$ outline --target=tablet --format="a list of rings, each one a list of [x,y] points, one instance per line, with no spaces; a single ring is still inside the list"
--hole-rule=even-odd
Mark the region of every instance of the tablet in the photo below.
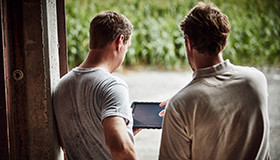
[[[133,124],[133,128],[155,129],[161,129],[162,127],[162,121],[163,117],[160,117],[159,114],[161,111],[165,109],[165,105],[164,107],[160,107],[159,104],[161,103],[157,102],[133,102],[131,106],[134,109],[132,110],[133,116],[133,120],[134,120]]]

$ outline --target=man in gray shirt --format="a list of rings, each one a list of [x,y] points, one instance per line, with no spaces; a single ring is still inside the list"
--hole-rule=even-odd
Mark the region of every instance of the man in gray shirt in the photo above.
[[[64,148],[68,159],[78,160],[95,159],[101,160],[114,159],[137,159],[133,144],[134,138],[132,127],[133,122],[132,115],[129,103],[128,90],[127,84],[120,79],[111,75],[123,63],[127,49],[130,45],[133,26],[127,18],[121,14],[110,11],[100,12],[91,22],[90,27],[90,48],[88,56],[80,66],[73,69],[59,81],[53,93],[53,105],[58,127],[60,134],[61,144]]]
[[[181,23],[181,30],[184,32],[186,53],[191,67],[194,71],[193,80],[168,101],[164,117],[159,160],[181,160],[185,159],[206,160],[258,160],[269,159],[269,121],[267,107],[267,84],[265,76],[261,72],[254,68],[237,66],[231,64],[229,60],[224,61],[222,57],[222,51],[224,50],[230,31],[230,24],[227,16],[211,4],[200,3],[193,8]],[[160,105],[165,105],[165,102]]]

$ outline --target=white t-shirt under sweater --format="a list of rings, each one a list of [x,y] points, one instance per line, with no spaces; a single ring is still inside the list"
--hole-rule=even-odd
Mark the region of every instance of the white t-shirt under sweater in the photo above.
[[[163,122],[162,137],[159,160],[184,160],[188,159],[201,160],[260,160],[269,159],[269,123],[267,103],[268,94],[267,91],[267,84],[265,76],[261,72],[254,68],[235,66],[227,60],[215,66],[198,70],[194,72],[194,77],[192,81],[172,98],[168,102]]]
[[[78,160],[95,159],[102,160],[113,159],[110,151],[105,142],[104,130],[101,122],[107,117],[112,116],[118,116],[124,118],[128,124],[127,127],[127,131],[133,143],[134,141],[132,126],[133,122],[131,110],[129,103],[128,87],[126,83],[120,79],[111,75],[109,72],[101,68],[80,68],[76,67],[61,79],[58,83],[53,93],[53,106],[57,122],[67,154],[67,158],[71,160]]]

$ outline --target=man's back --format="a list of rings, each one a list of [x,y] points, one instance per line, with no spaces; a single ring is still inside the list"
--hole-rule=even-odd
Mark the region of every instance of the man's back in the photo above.
[[[128,92],[126,84],[119,79],[110,75],[109,71],[99,68],[75,68],[60,80],[53,94],[53,99],[54,109],[57,121],[58,127],[62,136],[62,139],[69,159],[112,159],[109,148],[106,145],[102,123],[105,118],[111,116],[120,116],[124,118],[129,122],[131,122],[131,112],[128,103]],[[128,124],[128,131],[133,141],[132,131],[131,128],[133,124]]]
[[[255,69],[246,67],[240,67],[230,64],[228,60],[217,66],[199,70],[194,73],[194,78],[192,82],[184,88],[170,100],[165,117],[164,122],[161,149],[161,159],[169,159],[173,158],[182,159],[263,159],[268,156],[268,136],[269,127],[267,111],[267,95],[266,80],[263,74]],[[170,148],[173,144],[174,148]]]

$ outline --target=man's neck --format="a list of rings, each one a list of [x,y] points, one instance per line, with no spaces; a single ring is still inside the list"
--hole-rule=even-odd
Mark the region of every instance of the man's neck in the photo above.
[[[196,54],[195,61],[195,70],[196,70],[209,67],[222,63],[224,61],[222,55],[222,53],[220,53],[217,55],[207,55],[199,54],[200,53]]]
[[[114,69],[113,70],[112,63],[110,63],[110,58],[105,55],[107,51],[102,49],[90,49],[90,50],[86,59],[85,60],[79,67],[84,68],[91,68],[100,67],[105,69],[111,73],[112,73]]]

